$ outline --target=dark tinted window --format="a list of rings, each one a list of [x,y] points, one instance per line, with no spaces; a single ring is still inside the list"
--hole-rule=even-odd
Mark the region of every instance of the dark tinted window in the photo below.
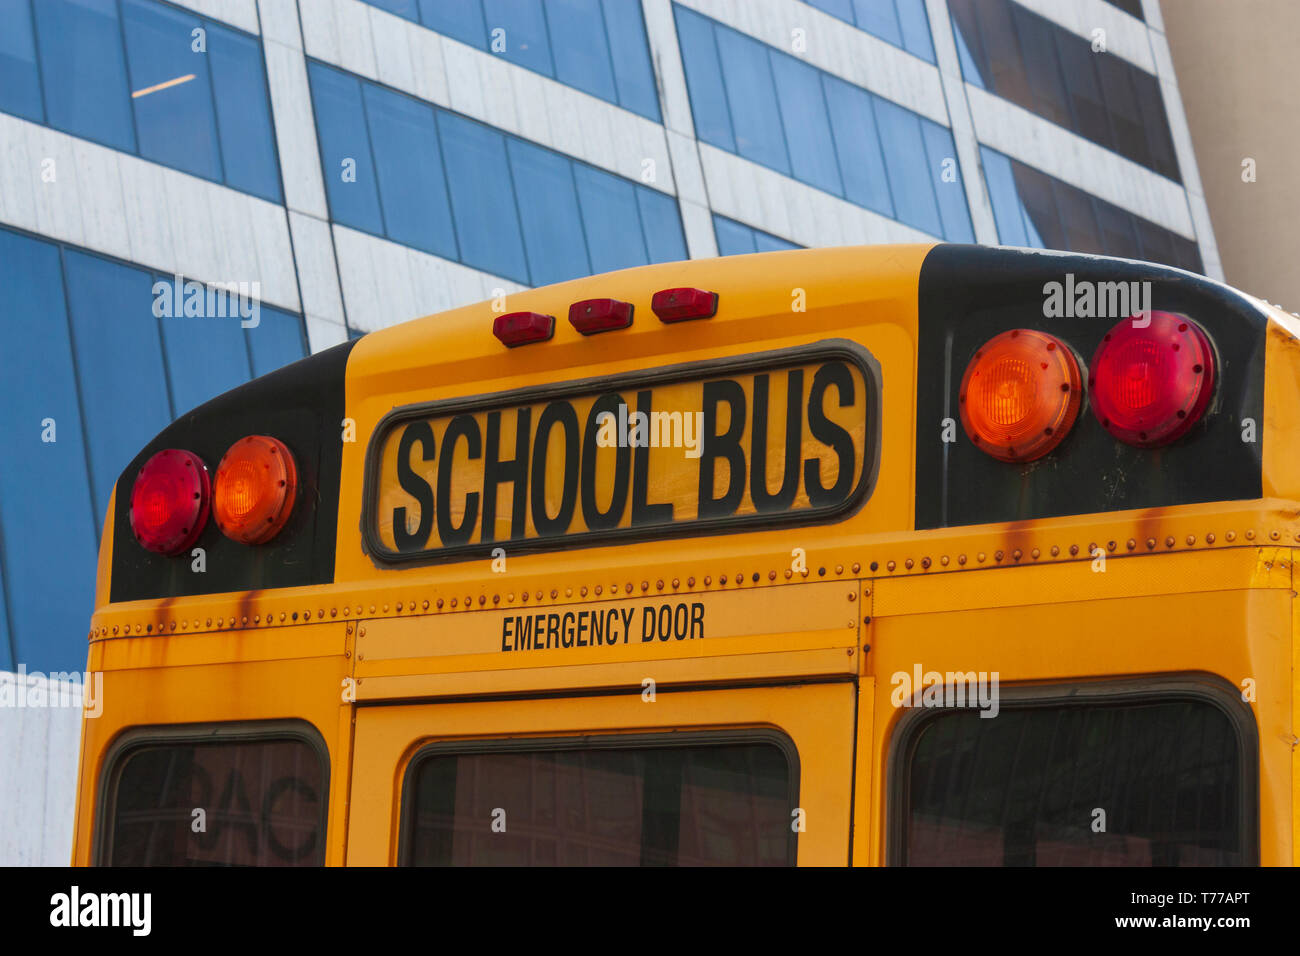
[[[109,831],[101,835],[110,851],[106,864],[120,866],[310,866],[324,863],[327,777],[319,752],[305,741],[290,738],[238,741],[158,743],[130,748],[122,757],[111,787]],[[197,810],[202,810],[203,827],[196,831]]]
[[[1097,703],[1015,708],[1005,705],[994,719],[983,719],[976,710],[953,710],[925,720],[915,731],[903,773],[906,792],[901,860],[909,865],[1020,866],[1083,865],[1243,865],[1253,862],[1242,820],[1243,757],[1232,721],[1219,707],[1201,700]]]
[[[1004,98],[1175,181],[1182,182],[1157,78],[1109,52],[1093,52],[1091,42],[1008,0],[948,0],[965,81]]]
[[[1203,268],[1197,243],[983,146],[981,156],[1001,244],[1110,255],[1160,263],[1199,273]]]
[[[794,865],[792,769],[783,750],[768,742],[686,745],[590,746],[583,749],[465,753],[430,753],[415,760],[410,771],[404,827],[405,861],[412,865]]]
[[[1104,1],[1126,12],[1140,20],[1145,19],[1142,11],[1141,0],[1106,0]]]

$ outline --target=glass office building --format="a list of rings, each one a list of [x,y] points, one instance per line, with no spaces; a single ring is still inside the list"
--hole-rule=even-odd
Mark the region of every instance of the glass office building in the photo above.
[[[1065,248],[1156,260],[1219,278],[1219,263],[1155,0],[350,0],[0,0],[0,335],[6,367],[0,379],[0,670],[74,671],[84,667],[99,533],[118,471],[166,422],[250,377],[368,331],[512,290],[645,263],[812,246],[938,240]],[[242,288],[241,313],[187,308],[183,290],[227,287]]]

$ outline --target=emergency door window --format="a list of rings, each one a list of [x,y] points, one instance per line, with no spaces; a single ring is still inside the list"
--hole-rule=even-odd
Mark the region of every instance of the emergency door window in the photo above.
[[[983,719],[975,710],[953,710],[919,722],[909,736],[910,753],[902,770],[904,820],[896,832],[902,843],[901,862],[911,865],[1004,866],[1096,865],[1163,866],[1246,865],[1254,861],[1247,832],[1243,777],[1246,762],[1233,721],[1221,708],[1205,700],[1140,701],[1004,708],[994,719]]]
[[[324,813],[327,786],[321,755],[310,744],[297,738],[148,744],[132,747],[122,754],[112,787],[106,864],[121,866],[310,866],[323,864],[325,844]]]
[[[482,752],[427,751],[415,758],[408,773],[402,861],[408,865],[561,865],[565,866],[710,865],[794,865],[795,851],[793,782],[798,777],[785,748],[767,741],[686,746],[586,743],[582,749],[493,749]]]

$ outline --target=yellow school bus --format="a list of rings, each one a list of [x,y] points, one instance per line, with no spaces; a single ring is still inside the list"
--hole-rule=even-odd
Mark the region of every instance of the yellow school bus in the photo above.
[[[88,865],[791,865],[1290,865],[1297,810],[1294,559],[1300,536],[1300,321],[1206,278],[1155,265],[1092,256],[940,244],[794,251],[658,265],[565,282],[394,326],[306,359],[227,393],[169,425],[121,474],[103,534],[87,669],[103,674],[102,715],[84,720],[73,863]]]

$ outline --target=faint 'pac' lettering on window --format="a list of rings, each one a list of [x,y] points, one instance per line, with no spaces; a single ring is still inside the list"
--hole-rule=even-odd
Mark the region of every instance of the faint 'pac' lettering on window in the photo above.
[[[191,47],[192,52],[199,53],[206,53],[206,30],[202,27],[196,27],[191,33],[192,40]]]
[[[56,443],[57,439],[56,434],[56,423],[54,418],[47,417],[41,420],[42,431],[41,434],[41,439],[43,443]]]
[[[344,157],[341,162],[341,181],[347,183],[356,183],[356,160],[351,157]]]
[[[951,157],[946,157],[942,160],[941,167],[941,180],[946,183],[953,183],[957,182],[957,166],[955,158]]]
[[[504,54],[507,48],[506,33],[505,28],[497,27],[491,30],[490,35],[491,40],[490,45],[491,52],[498,54]]]

